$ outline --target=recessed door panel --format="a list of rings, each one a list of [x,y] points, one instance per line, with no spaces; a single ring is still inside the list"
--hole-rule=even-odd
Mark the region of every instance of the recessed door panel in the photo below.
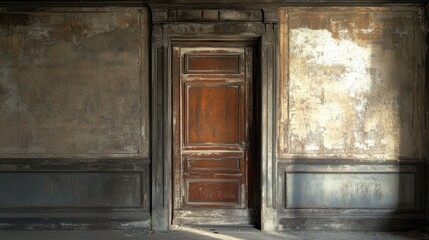
[[[185,73],[220,73],[218,74],[225,73],[235,73],[240,74],[240,55],[231,55],[207,54],[205,55],[185,55]]]
[[[189,171],[193,170],[205,170],[209,171],[214,170],[240,170],[240,158],[236,157],[193,157],[189,158],[186,158],[186,169],[184,169]]]
[[[231,205],[240,207],[240,180],[223,180],[205,179],[200,180],[187,180],[187,203],[189,204],[210,206],[213,205]]]
[[[240,84],[215,84],[194,83],[186,85],[186,89],[184,95],[186,103],[184,111],[185,115],[184,125],[186,132],[185,145],[201,145],[240,144],[240,133],[243,127],[241,116],[241,109],[243,104],[240,100],[243,98],[242,93],[240,88]]]

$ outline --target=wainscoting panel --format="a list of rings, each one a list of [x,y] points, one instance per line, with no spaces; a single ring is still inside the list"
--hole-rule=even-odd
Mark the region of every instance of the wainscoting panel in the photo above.
[[[423,161],[414,160],[400,161],[386,161],[328,160],[288,160],[280,161],[278,166],[279,172],[278,176],[279,188],[278,192],[280,229],[296,229],[321,230],[325,229],[360,230],[368,229],[375,230],[402,229],[414,228],[420,224],[424,211],[423,205],[424,199],[423,191],[424,181]]]
[[[137,207],[141,206],[142,188],[141,173],[93,173],[89,172],[73,173],[60,173],[51,172],[47,173],[0,173],[0,206],[5,207]]]
[[[151,228],[151,219],[149,207],[150,201],[150,159],[29,159],[3,159],[0,163],[0,229],[140,229]]]

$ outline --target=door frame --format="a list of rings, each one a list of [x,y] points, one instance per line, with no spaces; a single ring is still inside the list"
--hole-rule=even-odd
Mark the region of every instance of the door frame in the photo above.
[[[259,154],[255,162],[259,162],[260,174],[260,214],[258,218],[261,230],[266,231],[277,231],[277,195],[276,190],[277,168],[275,158],[276,83],[278,66],[277,35],[277,21],[243,22],[169,22],[157,17],[165,15],[158,13],[165,12],[166,17],[170,10],[166,9],[152,9],[152,20],[152,47],[151,58],[152,62],[151,101],[151,127],[152,199],[151,203],[152,229],[159,231],[169,231],[172,221],[172,212],[173,208],[172,195],[173,188],[172,183],[173,130],[172,115],[172,70],[171,66],[172,46],[175,42],[187,40],[202,41],[258,41],[257,47],[260,62],[254,66],[259,68],[259,83],[260,87],[259,97],[260,107],[259,111],[260,127]],[[269,16],[273,15],[273,10],[265,10],[270,12]]]

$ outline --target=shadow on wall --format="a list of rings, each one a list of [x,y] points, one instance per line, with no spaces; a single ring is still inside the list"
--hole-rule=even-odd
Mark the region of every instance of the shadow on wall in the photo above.
[[[375,180],[373,184],[380,184],[384,180],[390,181],[380,194],[381,213],[388,213],[388,221],[379,221],[379,229],[409,230],[422,227],[421,223],[425,198],[424,194],[425,134],[425,78],[424,53],[425,45],[421,22],[421,9],[406,9],[394,15],[378,17],[371,34],[377,34],[377,37],[372,39],[369,72],[371,89],[366,96],[367,104],[364,112],[366,116],[365,124],[369,120],[371,127],[369,132],[365,126],[365,134],[377,144],[382,147],[371,151],[385,153],[381,160],[394,160],[385,162],[384,170],[379,173],[387,177]],[[372,18],[377,15],[373,13]]]
[[[362,224],[350,228],[393,229],[406,229],[419,228],[424,210],[423,196],[425,147],[425,106],[424,51],[425,47],[422,22],[423,9],[418,7],[366,8],[316,8],[287,9],[289,38],[288,120],[286,150],[281,150],[281,155],[290,158],[314,159],[315,163],[304,166],[299,163],[291,169],[286,169],[286,208],[305,210],[323,214],[342,213],[341,217],[351,216],[359,218]],[[335,220],[322,226],[331,229],[344,229],[349,218],[339,224]]]
[[[429,233],[429,133],[428,129],[429,125],[429,46],[429,18],[426,17],[426,24],[425,28],[426,32],[425,47],[426,45],[425,65],[426,71],[425,80],[425,112],[426,121],[425,124],[425,135],[424,148],[425,152],[424,153],[424,157],[426,161],[425,168],[425,174],[426,184],[424,192],[426,196],[425,201],[426,210],[425,223],[425,228]],[[427,17],[429,13],[426,6],[425,11]]]

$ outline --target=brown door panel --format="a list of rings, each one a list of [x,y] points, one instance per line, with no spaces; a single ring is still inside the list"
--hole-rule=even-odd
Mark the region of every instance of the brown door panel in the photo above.
[[[240,74],[241,72],[240,63],[241,55],[237,54],[238,55],[225,55],[219,54],[207,53],[199,55],[195,54],[186,54],[184,57],[185,66],[184,73],[191,73],[196,74],[200,73],[215,74]]]
[[[242,208],[242,191],[243,193],[242,184],[240,179],[234,178],[228,179],[189,179],[185,180],[185,192],[186,190],[185,199],[185,206],[195,208]]]
[[[184,83],[182,112],[184,136],[183,137],[183,143],[184,147],[212,147],[223,148],[221,147],[238,148],[243,147],[245,126],[244,125],[244,90],[242,84],[230,83],[226,83],[208,84],[204,82],[194,82],[190,83]]]
[[[239,151],[235,152],[225,152],[221,153],[217,152],[207,152],[203,153],[199,152],[186,152],[182,154],[183,170],[185,172],[206,172],[204,171],[213,172],[225,172],[242,173],[244,165],[244,153]]]

